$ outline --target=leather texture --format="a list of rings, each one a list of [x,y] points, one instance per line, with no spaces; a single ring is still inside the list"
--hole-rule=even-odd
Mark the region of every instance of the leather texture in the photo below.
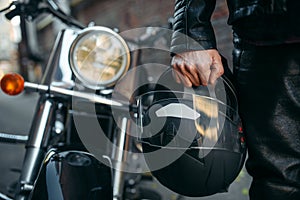
[[[240,115],[242,119],[248,147],[249,157],[246,163],[246,167],[253,180],[250,191],[250,200],[300,200],[300,42],[300,19],[299,14],[300,0],[227,0],[229,11],[229,23],[234,29],[234,49],[233,53],[234,75],[236,79],[240,108]],[[171,45],[171,52],[176,53],[186,51],[217,48],[214,34],[210,19],[217,0],[177,0],[174,15],[173,35]]]
[[[171,44],[171,53],[179,53],[184,51],[191,50],[207,49],[216,48],[216,41],[212,25],[210,21],[210,18],[214,10],[216,0],[189,0],[191,1],[183,0],[177,0],[175,4],[174,18],[173,25],[173,34]]]
[[[300,199],[300,53],[300,44],[293,44],[273,46],[254,46],[243,43],[241,39],[235,38],[235,49],[233,53],[234,65],[234,73],[237,83],[240,111],[248,148],[249,157],[246,163],[246,167],[253,180],[250,191],[250,200],[296,200]]]
[[[228,24],[232,26],[233,30],[249,42],[267,44],[276,44],[283,43],[287,40],[296,37],[300,38],[300,18],[299,16],[300,0],[227,0],[229,12]],[[173,28],[173,34],[171,44],[171,51],[173,54],[192,50],[213,49],[217,48],[214,32],[211,22],[211,17],[216,5],[216,0],[176,0],[175,5]]]

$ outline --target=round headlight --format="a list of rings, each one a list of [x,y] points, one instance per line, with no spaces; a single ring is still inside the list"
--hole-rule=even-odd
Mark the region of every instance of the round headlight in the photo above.
[[[98,89],[114,85],[117,80],[127,71],[130,63],[129,49],[126,43],[121,36],[116,33],[112,30],[108,28],[104,27],[90,27],[81,31],[77,37],[74,41],[71,46],[70,57],[70,64],[73,71],[76,77],[87,87],[93,89]]]

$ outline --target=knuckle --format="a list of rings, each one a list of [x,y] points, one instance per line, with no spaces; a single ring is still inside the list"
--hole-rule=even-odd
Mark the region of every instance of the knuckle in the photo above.
[[[224,73],[224,68],[222,68],[224,67],[220,68],[219,73],[219,75],[223,75]]]

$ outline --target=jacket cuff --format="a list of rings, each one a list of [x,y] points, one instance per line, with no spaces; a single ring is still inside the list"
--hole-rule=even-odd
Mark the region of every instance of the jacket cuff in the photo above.
[[[199,37],[195,39],[184,34],[180,32],[174,32],[172,37],[171,46],[170,48],[171,56],[173,56],[180,53],[190,51],[204,50],[211,49],[215,49],[217,48],[216,41],[214,34],[209,34],[213,37],[207,38],[208,37],[202,38]]]

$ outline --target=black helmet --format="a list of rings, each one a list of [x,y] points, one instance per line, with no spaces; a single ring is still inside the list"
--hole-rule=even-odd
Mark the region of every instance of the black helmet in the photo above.
[[[217,82],[215,86],[202,86],[195,88],[186,88],[181,84],[175,82],[172,75],[172,69],[168,69],[160,78],[156,86],[156,90],[141,95],[137,98],[139,111],[138,122],[140,129],[140,138],[146,162],[150,170],[160,183],[175,192],[185,196],[199,197],[226,191],[229,186],[236,178],[243,166],[246,153],[246,149],[243,137],[240,128],[240,119],[238,113],[236,93],[233,86],[232,75],[225,62],[223,62],[225,73]]]

